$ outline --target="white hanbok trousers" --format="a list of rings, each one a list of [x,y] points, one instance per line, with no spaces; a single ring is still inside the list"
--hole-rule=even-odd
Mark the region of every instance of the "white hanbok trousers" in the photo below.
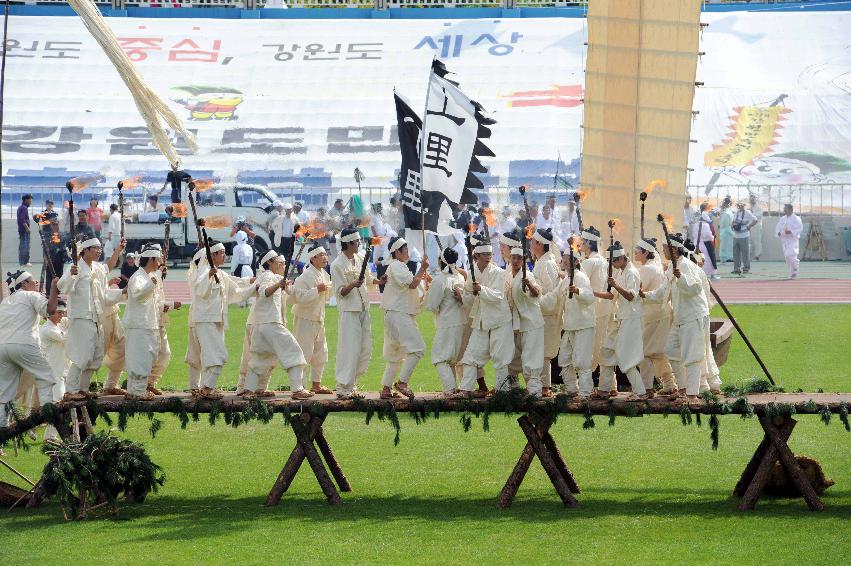
[[[22,371],[28,372],[35,379],[41,405],[53,401],[53,391],[56,381],[49,364],[38,346],[33,344],[0,344],[0,426],[6,426],[8,418],[6,410],[6,404],[15,400],[21,378]]]
[[[389,387],[393,384],[398,373],[398,379],[403,383],[408,383],[415,367],[419,360],[424,355],[425,344],[420,333],[414,316],[406,313],[395,311],[386,311],[384,321],[384,341],[383,352],[386,362],[385,371],[382,380],[382,386]]]
[[[589,396],[593,390],[592,365],[593,352],[595,337],[595,327],[572,331],[568,330],[563,333],[558,358],[562,378],[568,392],[578,392],[585,397]]]
[[[159,329],[151,329],[129,328],[126,332],[126,340],[128,345],[125,357],[126,369],[128,375],[127,392],[131,395],[143,395],[147,389],[149,377],[152,373],[154,365],[159,355],[161,345],[161,341]]]
[[[194,391],[201,388],[201,350],[194,323],[190,323],[187,344],[187,348],[184,360],[189,367],[189,388]]]
[[[107,367],[108,373],[104,385],[105,390],[118,387],[121,372],[125,369],[125,333],[117,314],[113,313],[104,317],[101,326],[104,343],[104,350],[103,365]]]
[[[100,368],[104,355],[104,339],[100,327],[91,319],[74,319],[70,320],[66,342],[66,355],[71,362],[66,381],[66,387],[69,392],[88,391],[92,374]]]
[[[497,383],[507,382],[508,372],[508,364],[512,361],[514,354],[514,333],[510,322],[489,330],[473,328],[465,351],[461,361],[464,369],[460,389],[464,391],[473,391],[480,370],[490,359],[495,370]]]
[[[271,373],[277,362],[288,372],[290,382],[290,391],[295,392],[303,389],[303,367],[307,364],[303,353],[292,333],[281,324],[275,323],[262,323],[254,325],[250,347],[251,353],[249,368],[246,384],[246,389],[252,391],[258,390],[260,378]]]
[[[349,311],[340,311],[338,322],[338,340],[335,364],[335,373],[336,389],[338,393],[345,394],[351,393],[355,387],[357,378],[365,374],[368,368],[372,355],[372,338],[370,314],[367,309],[359,312]]]
[[[678,325],[673,323],[670,333],[667,348],[667,355],[676,369],[677,381],[681,388],[685,383],[687,395],[698,395],[701,376],[705,364],[706,350],[706,337],[709,326],[709,317],[707,316]]]
[[[431,354],[431,360],[438,373],[444,393],[448,393],[454,391],[456,384],[456,379],[454,367],[461,359],[464,353],[464,340],[467,328],[464,324],[437,328],[433,339]]]
[[[195,322],[195,332],[200,348],[200,363],[203,387],[215,389],[223,367],[228,362],[228,353],[225,342],[224,323],[220,322]]]
[[[328,357],[328,351],[324,322],[313,321],[294,316],[293,333],[310,368],[310,376],[304,375],[305,387],[312,383],[320,383]]]

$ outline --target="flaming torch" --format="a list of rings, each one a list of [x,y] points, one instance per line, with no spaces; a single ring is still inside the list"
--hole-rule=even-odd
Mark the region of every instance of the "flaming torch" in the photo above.
[[[576,205],[576,212],[578,224],[580,235],[583,230],[583,225],[581,209],[580,204],[581,200],[583,200],[587,194],[586,192],[581,190],[577,190],[574,194],[573,198]]]
[[[645,219],[645,203],[650,193],[657,188],[665,188],[667,185],[667,181],[663,179],[655,179],[646,185],[644,189],[639,195],[640,205],[640,234],[641,238],[645,237],[644,221]]]

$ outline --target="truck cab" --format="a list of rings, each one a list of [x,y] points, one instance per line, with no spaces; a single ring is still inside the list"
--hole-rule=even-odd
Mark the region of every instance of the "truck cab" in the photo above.
[[[232,230],[240,218],[249,224],[256,235],[253,243],[256,253],[264,254],[271,246],[268,228],[275,195],[263,186],[237,184],[232,186],[214,185],[210,188],[193,191],[198,218],[205,220],[208,237],[223,242],[229,255],[233,244]],[[137,199],[132,201],[125,195],[125,235],[128,251],[138,250],[146,242],[164,240],[166,221],[170,222],[170,241],[169,260],[190,258],[197,248],[198,237],[188,196],[188,188],[184,185],[181,191],[181,200],[186,209],[186,218],[179,212],[166,213],[171,204],[167,192],[160,195],[155,206],[150,200],[151,194],[142,194],[141,201]]]

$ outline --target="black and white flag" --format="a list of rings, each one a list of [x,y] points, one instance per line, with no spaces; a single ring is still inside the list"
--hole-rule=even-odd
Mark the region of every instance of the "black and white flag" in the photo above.
[[[478,199],[470,189],[480,189],[484,186],[474,174],[488,171],[478,160],[481,155],[494,157],[494,153],[480,140],[491,136],[488,127],[496,121],[484,116],[482,107],[462,92],[457,83],[445,78],[448,72],[442,61],[433,60],[427,95],[425,119],[422,123],[405,100],[396,94],[397,117],[402,158],[400,185],[405,206],[406,228],[446,235],[452,233],[453,208],[458,204],[476,204]],[[418,143],[418,149],[411,149],[414,143]],[[417,156],[417,160],[412,163],[412,156]]]

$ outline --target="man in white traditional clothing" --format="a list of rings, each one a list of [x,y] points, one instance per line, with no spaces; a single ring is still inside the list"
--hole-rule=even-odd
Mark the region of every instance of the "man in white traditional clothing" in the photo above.
[[[673,321],[666,348],[667,356],[675,370],[676,380],[681,386],[686,383],[686,394],[691,399],[697,399],[706,355],[706,336],[709,326],[709,311],[700,276],[698,266],[685,257],[683,244],[685,239],[681,234],[671,234],[670,238],[671,246],[664,246],[664,252],[667,259],[672,262],[666,283],[650,293],[644,293],[645,302],[665,301],[669,292],[673,309]]]
[[[779,220],[775,231],[778,238],[780,238],[782,248],[782,252],[789,271],[789,279],[796,279],[798,274],[799,261],[798,257],[799,251],[799,240],[803,230],[803,225],[799,216],[795,215],[791,203],[784,205],[784,215]]]
[[[117,352],[119,342],[123,348],[123,331],[113,318],[117,316],[114,308],[124,295],[123,290],[110,288],[107,278],[110,267],[97,261],[102,252],[100,240],[91,238],[76,244],[79,256],[78,265],[68,264],[64,274],[58,281],[59,291],[67,295],[69,324],[66,345],[66,353],[71,362],[66,381],[65,400],[80,400],[97,397],[97,393],[89,392],[92,374],[100,368],[107,344],[113,352],[109,379],[106,385],[110,385],[106,392],[117,389],[117,377],[124,362],[123,352]],[[123,242],[114,252],[110,262],[117,261]]]
[[[517,224],[513,216],[513,212],[510,206],[504,206],[502,213],[502,218],[498,228],[499,236],[498,240],[501,251],[504,244],[504,235],[514,233],[517,229]],[[497,265],[504,268],[509,260],[504,257],[503,253],[497,255]],[[507,254],[513,245],[507,246],[507,248],[504,253]],[[517,240],[519,246],[519,237]]]
[[[107,243],[105,247],[105,253],[110,256],[114,250],[120,243],[121,227],[121,217],[117,203],[109,206],[110,212],[106,231],[107,239]]]
[[[127,393],[119,386],[121,373],[125,367],[125,334],[119,318],[120,313],[118,303],[110,300],[109,305],[105,305],[101,319],[103,333],[104,349],[103,365],[107,368],[107,376],[103,386],[104,394],[121,395]],[[120,258],[120,254],[126,248],[126,240],[121,240],[114,249],[112,254],[105,264],[109,272],[116,267]],[[119,300],[124,297],[109,290],[110,295]],[[121,279],[109,279],[108,284],[117,284]]]
[[[164,286],[160,285],[155,291],[159,297],[157,299],[161,307],[158,318],[158,332],[160,343],[159,352],[155,360],[150,374],[148,380],[147,390],[155,395],[162,395],[162,391],[157,386],[158,383],[168,366],[171,356],[171,350],[167,332],[169,323],[169,311],[181,309],[182,303],[179,301],[166,301],[164,290]]]
[[[542,378],[544,355],[544,322],[540,306],[541,289],[533,273],[523,273],[523,265],[525,261],[524,249],[515,247],[511,251],[511,265],[509,277],[506,281],[506,293],[512,316],[512,327],[515,334],[515,359],[519,357],[526,384],[527,393],[532,396],[542,396]],[[501,388],[497,383],[497,390],[509,388],[505,382]]]
[[[581,271],[581,256],[576,252],[573,256],[574,266],[570,267],[571,254],[564,254],[563,258],[568,274],[550,294],[556,293],[562,297],[563,311],[563,329],[558,356],[558,362],[561,369],[561,375],[569,397],[574,399],[577,395],[586,400],[593,391],[592,364],[596,318],[596,299],[588,276]],[[553,328],[547,327],[547,332],[554,332]]]
[[[469,276],[465,282],[463,299],[465,303],[471,303],[472,332],[461,361],[463,373],[457,397],[467,399],[472,398],[477,379],[484,365],[490,360],[495,370],[497,388],[504,388],[508,380],[508,365],[514,356],[514,336],[511,311],[505,292],[505,271],[492,262],[492,247],[488,241],[473,239],[475,245],[472,250],[473,262]]]
[[[217,400],[222,398],[222,393],[216,390],[218,378],[228,359],[228,352],[225,344],[224,335],[228,320],[227,310],[228,304],[241,302],[257,292],[252,280],[244,280],[217,269],[225,262],[225,248],[222,243],[211,239],[208,243],[213,265],[199,266],[194,282],[194,290],[192,310],[192,319],[195,325],[195,332],[200,348],[200,359],[202,371],[202,387],[196,395],[201,398]]]
[[[436,369],[441,382],[444,396],[448,397],[455,393],[456,387],[455,365],[459,364],[463,355],[464,337],[468,318],[463,305],[463,288],[466,281],[457,268],[458,253],[450,248],[445,248],[440,255],[440,272],[434,277],[425,299],[425,307],[434,313],[436,329],[432,346],[431,360]]]
[[[364,283],[366,268],[362,269],[365,258],[358,253],[361,238],[356,228],[344,228],[339,236],[341,252],[331,265],[331,281],[339,312],[338,325],[338,340],[335,367],[336,393],[339,399],[349,399],[356,395],[356,380],[367,372],[372,353],[372,337],[368,295]]]
[[[306,252],[308,267],[296,279],[291,290],[293,305],[294,328],[293,332],[310,369],[311,391],[316,394],[331,394],[334,392],[320,383],[328,357],[328,351],[324,323],[326,305],[331,293],[331,280],[325,268],[328,264],[327,250],[319,244],[313,244]],[[305,376],[305,388],[308,382],[307,376]]]
[[[39,326],[40,317],[47,318],[55,314],[58,303],[58,281],[54,280],[51,289],[49,299],[38,293],[38,283],[28,271],[18,271],[8,274],[7,283],[10,293],[0,304],[0,353],[0,427],[8,426],[7,404],[14,400],[17,393],[22,372],[25,371],[34,377],[38,390],[41,405],[54,401],[54,390],[57,380],[39,345]]]
[[[640,376],[648,393],[652,398],[654,391],[654,377],[660,381],[662,394],[677,394],[677,386],[671,365],[665,354],[666,347],[671,325],[672,313],[670,302],[666,300],[658,303],[648,302],[643,306],[643,338],[644,358],[639,366]],[[636,245],[634,255],[635,262],[639,265],[641,288],[645,293],[654,291],[665,284],[665,276],[658,255],[655,238],[641,238]]]
[[[642,301],[640,297],[641,283],[639,271],[630,262],[621,243],[616,241],[608,250],[612,259],[613,275],[607,278],[607,285],[615,291],[605,293],[615,304],[614,312],[609,324],[601,352],[601,365],[598,391],[594,398],[605,398],[616,396],[615,366],[619,367],[629,380],[633,392],[627,400],[645,399],[649,396],[640,375],[638,365],[644,358],[642,316]],[[610,393],[614,387],[615,393]]]
[[[273,250],[269,250],[261,259],[262,271],[257,281],[258,297],[254,306],[255,316],[250,349],[251,353],[247,378],[245,396],[274,397],[274,393],[266,390],[265,384],[261,384],[261,380],[268,382],[268,377],[276,365],[280,364],[289,375],[291,398],[297,400],[309,399],[314,394],[304,388],[304,367],[307,363],[296,339],[284,325],[284,314],[286,310],[286,291],[289,286],[288,280],[284,277],[285,265],[283,257]]]
[[[581,264],[581,269],[588,277],[597,300],[595,308],[596,314],[595,321],[595,339],[592,360],[592,370],[600,366],[601,352],[606,336],[613,310],[613,301],[604,298],[607,286],[608,261],[597,251],[601,240],[599,231],[593,226],[588,226],[580,235],[582,242],[582,251],[585,257]],[[612,383],[613,393],[617,392],[616,383]]]
[[[65,382],[70,364],[65,352],[65,347],[68,326],[67,305],[64,301],[59,300],[54,314],[50,315],[39,329],[39,341],[40,347],[50,366],[56,382],[53,388],[53,395],[51,401],[55,403],[61,401],[65,392]],[[58,432],[53,425],[48,425],[44,434],[44,440],[55,440],[59,438]]]
[[[407,241],[400,237],[390,238],[388,249],[391,259],[384,277],[386,281],[380,307],[385,311],[383,352],[386,362],[380,397],[384,399],[398,396],[395,391],[412,399],[415,395],[409,386],[410,378],[416,365],[424,354],[425,344],[416,324],[416,316],[419,311],[418,288],[425,277],[429,266],[428,258],[424,257],[416,274],[412,274],[406,265],[409,258]]]
[[[721,388],[720,371],[715,361],[711,343],[711,328],[707,327],[704,334],[706,355],[705,362],[702,372],[699,392],[710,391],[714,394],[721,394]],[[697,271],[710,312],[715,303],[714,297],[711,292],[711,284],[703,269]],[[685,239],[684,246],[688,259],[701,268],[704,260],[701,254],[694,253],[695,248],[692,241]],[[681,386],[680,393],[685,394],[685,387]]]
[[[533,234],[530,244],[530,250],[535,262],[532,273],[540,286],[542,297],[540,301],[540,306],[545,328],[549,330],[544,333],[544,352],[542,380],[542,397],[551,397],[551,361],[557,357],[561,340],[559,329],[562,327],[563,299],[561,295],[553,292],[561,283],[559,265],[561,260],[559,251],[551,228],[539,229]]]
[[[198,394],[201,388],[201,365],[200,346],[197,336],[193,314],[194,296],[194,291],[202,264],[206,266],[206,249],[202,246],[194,253],[187,271],[187,281],[190,298],[190,304],[187,316],[189,332],[188,333],[187,348],[184,360],[189,367],[189,390],[193,396]],[[250,340],[251,320],[250,315],[246,329],[245,336]],[[243,356],[247,356],[244,352],[250,342],[243,342]],[[246,360],[246,371],[247,369],[247,358]],[[243,373],[241,369],[241,378]]]
[[[148,389],[149,381],[155,362],[159,358],[161,349],[160,316],[165,306],[163,292],[157,290],[162,288],[162,276],[167,272],[160,244],[148,244],[143,247],[140,254],[140,268],[131,276],[127,286],[127,302],[122,323],[126,332],[127,347],[125,357],[128,376],[128,385],[125,400],[152,401],[156,396]]]

